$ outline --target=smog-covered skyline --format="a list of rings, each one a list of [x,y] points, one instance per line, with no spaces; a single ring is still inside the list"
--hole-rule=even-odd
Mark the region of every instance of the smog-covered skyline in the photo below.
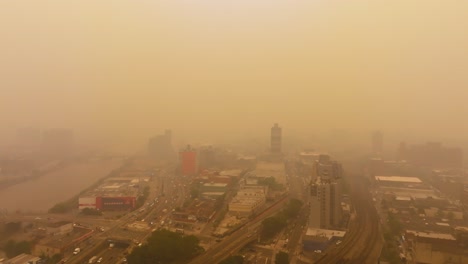
[[[0,6],[1,59],[0,64],[0,118],[3,124],[0,135],[9,136],[19,127],[32,126],[43,129],[61,127],[73,129],[82,138],[110,138],[138,145],[169,127],[181,138],[204,140],[263,136],[276,121],[291,135],[321,134],[341,130],[368,137],[371,131],[379,129],[396,139],[441,140],[465,140],[468,127],[462,119],[468,112],[464,102],[468,95],[468,52],[467,19],[468,2],[418,1],[303,1],[237,1],[233,3],[226,1],[130,1],[70,2],[48,1],[1,1]]]

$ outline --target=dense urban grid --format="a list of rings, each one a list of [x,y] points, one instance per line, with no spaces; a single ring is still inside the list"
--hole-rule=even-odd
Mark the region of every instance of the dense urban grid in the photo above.
[[[176,153],[173,147],[172,131],[166,130],[164,134],[150,138],[146,152],[132,156],[78,154],[73,152],[73,133],[68,130],[53,130],[44,132],[42,137],[37,129],[21,129],[17,135],[25,145],[21,147],[42,153],[38,156],[1,157],[0,188],[5,189],[44,179],[71,166],[84,166],[112,164],[106,173],[98,176],[99,180],[66,195],[67,199],[57,200],[48,208],[21,208],[21,204],[2,208],[0,217],[1,233],[0,245],[5,257],[0,261],[5,264],[42,263],[223,263],[420,263],[468,263],[468,225],[466,219],[468,203],[468,189],[462,163],[462,153],[459,149],[443,147],[440,143],[409,146],[401,142],[394,160],[383,159],[383,134],[377,131],[372,135],[369,154],[350,164],[348,168],[330,154],[310,149],[287,153],[283,151],[282,128],[275,123],[270,132],[270,146],[268,151],[243,153],[212,145],[184,146]]]

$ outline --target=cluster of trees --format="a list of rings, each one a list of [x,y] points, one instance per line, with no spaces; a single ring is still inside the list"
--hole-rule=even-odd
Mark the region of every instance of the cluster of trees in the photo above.
[[[11,258],[23,253],[31,253],[31,249],[32,247],[31,243],[27,241],[23,241],[17,242],[13,240],[8,240],[10,241],[7,241],[3,249],[5,251],[7,258]]]
[[[69,203],[65,202],[61,202],[53,206],[48,212],[51,213],[60,213],[60,214],[69,212],[71,209]]]
[[[277,253],[275,257],[275,263],[278,264],[289,264],[289,254],[285,252],[281,251],[282,252]]]
[[[261,178],[258,180],[258,184],[261,185],[267,186],[272,190],[277,190],[275,191],[281,190],[285,187],[281,184],[277,183],[274,177],[269,177],[267,178]]]
[[[398,245],[395,238],[397,238],[403,229],[402,225],[394,214],[389,212],[388,215],[388,223],[384,230],[384,234],[383,234],[385,242],[385,246],[384,246],[382,251],[381,258],[387,261],[392,264],[395,263],[401,263],[399,256],[399,252]]]
[[[56,254],[50,257],[45,255],[41,255],[40,257],[42,262],[40,263],[45,264],[54,264],[59,263],[59,261],[63,259],[63,255],[61,254]]]
[[[5,224],[3,230],[1,230],[0,234],[5,237],[11,235],[20,231],[21,229],[21,222],[10,222]]]
[[[235,255],[227,258],[220,262],[219,264],[243,264],[244,262],[244,257],[240,255]]]
[[[285,227],[286,227],[288,219],[292,219],[298,216],[302,207],[303,203],[299,200],[295,199],[291,199],[285,209],[284,209],[279,213],[272,217],[266,218],[262,223],[262,228],[261,235],[262,239],[269,239],[275,235]]]
[[[85,208],[80,212],[84,215],[91,215],[98,216],[102,215],[102,212],[96,209],[89,208]]]
[[[147,186],[143,189],[143,193],[137,198],[136,205],[137,209],[138,208],[142,206],[143,206],[149,195],[150,191],[150,190],[149,186]]]
[[[154,232],[143,246],[135,248],[127,258],[129,264],[157,264],[161,263],[168,264],[188,263],[190,259],[191,259],[203,252],[203,248],[199,244],[198,238],[192,235],[189,236],[162,229]]]

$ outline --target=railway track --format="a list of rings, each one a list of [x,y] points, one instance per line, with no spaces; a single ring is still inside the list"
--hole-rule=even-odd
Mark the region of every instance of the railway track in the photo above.
[[[376,263],[376,259],[373,259],[373,255],[381,238],[380,233],[378,215],[372,203],[372,199],[368,190],[366,182],[360,178],[356,178],[353,185],[353,192],[352,199],[356,214],[355,219],[350,224],[349,230],[342,243],[334,250],[326,253],[323,257],[319,259],[316,263],[323,264],[335,263],[342,264],[355,264]]]

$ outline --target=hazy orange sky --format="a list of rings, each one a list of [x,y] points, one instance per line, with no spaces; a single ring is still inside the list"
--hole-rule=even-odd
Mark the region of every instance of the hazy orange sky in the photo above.
[[[371,0],[308,0],[304,1],[276,0],[213,0],[129,1],[103,0],[99,1],[3,0],[0,5],[0,134],[6,134],[20,126],[55,127],[70,127],[84,137],[110,135],[117,138],[142,140],[167,128],[172,128],[175,133],[187,137],[191,133],[207,138],[226,135],[267,133],[272,123],[278,122],[288,130],[305,134],[340,129],[364,132],[380,128],[388,134],[422,135],[424,139],[453,138],[466,139],[468,124],[464,119],[468,114],[468,1],[400,0],[385,1]]]

